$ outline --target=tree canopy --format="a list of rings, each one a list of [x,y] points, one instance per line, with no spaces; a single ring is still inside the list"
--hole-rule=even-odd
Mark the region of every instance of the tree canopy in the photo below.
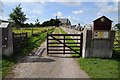
[[[48,21],[46,21],[42,23],[43,28],[45,26],[59,26],[59,25],[61,22],[57,19],[51,19]]]
[[[37,18],[35,22],[35,26],[38,27],[40,27],[41,26],[38,18]]]
[[[24,22],[29,18],[26,18],[26,14],[24,14],[24,11],[23,13],[22,8],[20,4],[19,5],[15,7],[15,10],[14,8],[12,13],[10,13],[9,18],[10,16],[9,21],[13,22],[13,23],[18,26],[15,27],[22,26],[20,25],[24,24]]]
[[[120,31],[120,23],[119,23],[115,25]]]

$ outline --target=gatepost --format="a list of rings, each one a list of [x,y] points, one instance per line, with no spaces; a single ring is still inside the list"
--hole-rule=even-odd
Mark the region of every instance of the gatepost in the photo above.
[[[112,57],[113,43],[114,43],[115,31],[113,31],[111,30],[112,22],[111,20],[104,16],[101,17],[93,21],[93,25],[92,29],[88,29],[86,26],[83,32],[83,41],[82,56],[83,58],[90,57],[95,57],[106,58],[110,58]]]
[[[2,21],[0,24],[0,32],[1,30],[0,35],[0,49],[2,53],[0,54],[7,56],[11,56],[13,53],[13,47],[12,34],[12,23],[10,23],[7,21]]]

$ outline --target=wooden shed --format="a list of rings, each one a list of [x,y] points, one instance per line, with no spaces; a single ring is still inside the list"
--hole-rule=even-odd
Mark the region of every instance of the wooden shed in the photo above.
[[[112,24],[113,21],[108,18],[104,16],[101,17],[93,21],[93,30],[111,30]]]
[[[7,21],[5,21],[1,20],[0,23],[0,48],[2,55],[11,56],[13,52],[13,47],[12,34],[12,24]]]

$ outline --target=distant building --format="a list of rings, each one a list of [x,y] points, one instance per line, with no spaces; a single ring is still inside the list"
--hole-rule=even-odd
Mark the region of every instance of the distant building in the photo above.
[[[71,25],[70,27],[71,29],[75,29],[76,25]]]
[[[85,29],[85,27],[90,30],[92,30],[93,27],[92,24],[85,24],[84,27]]]
[[[1,20],[0,19],[0,24],[3,22],[7,22],[9,21]]]
[[[82,29],[82,27],[79,22],[78,24],[75,28],[76,30],[81,31]]]
[[[59,18],[59,21],[61,21],[60,26],[70,26],[71,24],[70,20],[66,18]]]

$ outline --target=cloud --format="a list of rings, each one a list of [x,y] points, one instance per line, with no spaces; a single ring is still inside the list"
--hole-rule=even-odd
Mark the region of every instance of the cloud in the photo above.
[[[0,16],[0,19],[4,20],[8,20],[10,18],[6,16]]]
[[[49,1],[52,2],[60,2],[58,3],[63,4],[69,6],[78,6],[82,3],[78,0],[47,0],[49,3]]]
[[[73,16],[69,16],[67,17],[72,23],[72,24],[76,25],[75,24],[77,25],[79,22],[80,24],[80,19]]]
[[[68,19],[72,18],[70,17],[72,16],[68,16]]]
[[[26,15],[27,13],[28,17],[30,15],[38,15],[39,16],[43,14],[45,10],[44,8],[44,4],[30,3],[21,3],[23,13],[24,11]]]
[[[39,10],[37,9],[35,9],[33,10],[29,13],[38,14],[39,15],[43,13]]]
[[[43,3],[48,0],[0,0],[3,2],[38,2]]]
[[[75,20],[77,19],[73,16],[68,16],[68,19]]]
[[[78,6],[82,3],[80,2],[62,2],[60,3],[68,6]]]
[[[75,10],[77,11],[72,11],[73,14],[79,14],[83,13],[83,10]]]
[[[25,23],[35,23],[35,21],[38,17],[39,20],[39,18],[40,17],[36,16],[31,15],[33,16],[28,15],[30,16],[25,16],[28,18]]]
[[[3,4],[4,3],[0,2],[0,16],[3,16]]]
[[[119,12],[118,11],[118,3],[116,2],[113,3],[113,5],[108,5],[108,2],[98,2],[100,3],[96,2],[95,4],[99,9],[99,13],[98,11],[97,15],[102,14],[115,13]]]
[[[98,16],[96,17],[100,17],[104,15],[103,13],[99,12],[98,11],[96,15]]]
[[[62,12],[58,11],[58,12],[52,15],[56,16],[61,17],[63,16]]]
[[[43,3],[48,2],[77,2],[75,3],[80,2],[118,2],[120,0],[0,0],[3,2],[38,2]],[[70,4],[71,4],[72,3],[70,3]]]

